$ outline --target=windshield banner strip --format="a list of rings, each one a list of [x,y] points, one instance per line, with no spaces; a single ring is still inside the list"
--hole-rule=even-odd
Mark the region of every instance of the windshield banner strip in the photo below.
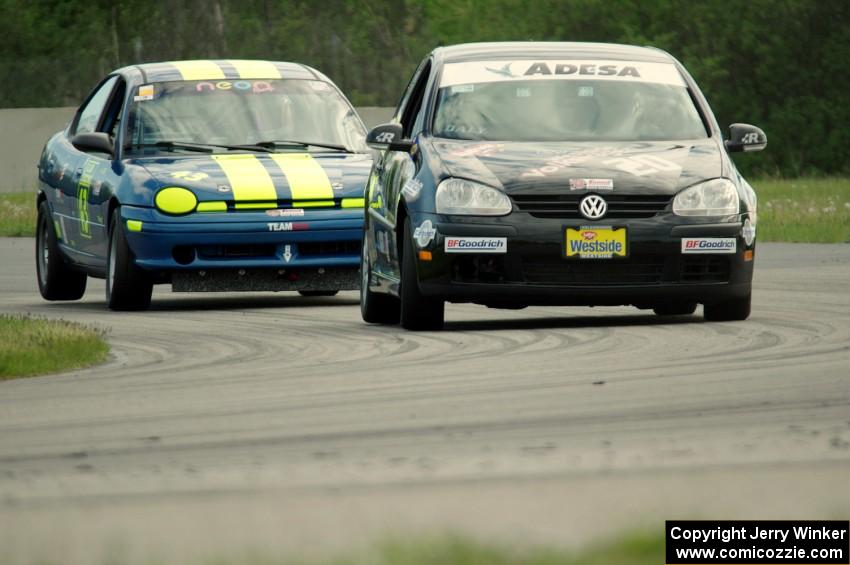
[[[232,191],[234,201],[277,201],[278,197],[273,180],[265,167],[255,155],[247,154],[237,154],[235,155],[213,155],[212,159],[216,161],[227,177]]]
[[[685,83],[674,64],[613,60],[502,60],[500,61],[475,61],[445,64],[443,68],[440,87],[485,83],[534,80],[581,80],[586,81],[609,80],[656,83],[684,87]]]
[[[334,193],[329,178],[320,164],[310,154],[272,154],[271,158],[277,163],[287,178],[293,200],[334,200]]]
[[[264,61],[242,60],[228,60],[227,62],[233,66],[239,74],[239,78],[244,79],[282,79],[281,74],[276,65],[270,62]]]
[[[169,63],[177,68],[180,73],[183,80],[208,80],[225,79],[225,73],[219,65],[212,61],[177,61]]]

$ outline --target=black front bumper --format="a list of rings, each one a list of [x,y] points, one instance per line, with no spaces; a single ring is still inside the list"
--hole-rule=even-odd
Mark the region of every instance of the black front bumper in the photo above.
[[[431,252],[431,261],[418,260],[417,265],[420,288],[423,293],[453,302],[471,302],[490,305],[635,305],[647,307],[672,301],[710,303],[747,296],[751,289],[754,247],[746,245],[741,234],[743,216],[729,218],[724,222],[680,218],[669,214],[643,219],[591,222],[576,220],[531,218],[528,214],[514,213],[505,217],[486,220],[415,214],[412,222],[415,227],[429,218],[438,232],[433,241],[422,249]],[[629,254],[624,258],[600,259],[566,259],[564,245],[565,230],[593,224],[627,228]],[[445,253],[444,246],[445,236],[478,237],[503,237],[507,239],[507,253]],[[735,254],[682,254],[682,237],[734,237],[737,241]]]

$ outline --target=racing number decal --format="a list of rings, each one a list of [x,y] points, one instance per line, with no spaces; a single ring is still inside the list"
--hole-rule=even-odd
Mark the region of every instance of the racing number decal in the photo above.
[[[209,176],[207,173],[196,171],[176,171],[170,174],[172,178],[174,178],[189,181],[200,181],[205,179]]]
[[[83,171],[78,184],[77,199],[78,214],[80,229],[80,234],[82,237],[91,238],[91,231],[88,208],[88,201],[89,191],[93,174],[97,166],[97,161],[93,159],[87,159],[83,167]]]

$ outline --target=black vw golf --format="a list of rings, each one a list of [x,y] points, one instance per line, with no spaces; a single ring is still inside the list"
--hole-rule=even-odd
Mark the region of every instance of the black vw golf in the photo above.
[[[743,320],[749,316],[756,230],[756,195],[729,157],[730,152],[763,150],[766,134],[752,125],[732,124],[725,139],[702,93],[684,67],[669,54],[653,48],[587,43],[490,43],[437,48],[416,68],[392,122],[371,130],[367,142],[378,152],[367,187],[365,225],[361,263],[361,311],[367,323],[400,323],[408,329],[439,329],[443,324],[445,302],[472,302],[492,307],[519,308],[529,305],[634,305],[664,315],[692,314],[701,303],[707,320]]]

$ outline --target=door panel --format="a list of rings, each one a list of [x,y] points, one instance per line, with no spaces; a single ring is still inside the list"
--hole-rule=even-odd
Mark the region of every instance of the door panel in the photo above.
[[[111,191],[103,189],[117,185],[117,176],[112,170],[112,157],[108,154],[83,152],[73,149],[77,156],[76,167],[72,181],[70,205],[68,213],[74,220],[70,229],[73,236],[71,244],[76,250],[86,254],[80,259],[91,265],[100,266],[105,264],[108,241],[106,210],[107,199]],[[116,75],[103,82],[80,109],[71,129],[70,139],[74,134],[96,132],[113,133],[122,108],[125,89],[124,81]]]

